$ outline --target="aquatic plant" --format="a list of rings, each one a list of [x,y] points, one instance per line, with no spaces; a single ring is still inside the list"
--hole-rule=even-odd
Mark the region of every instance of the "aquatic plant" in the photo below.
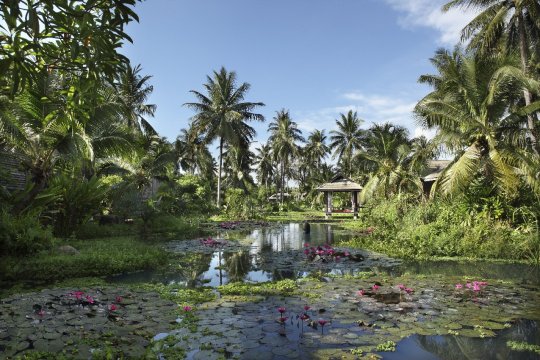
[[[186,312],[190,312],[193,308],[190,306],[183,306],[183,310]]]
[[[385,352],[392,352],[396,351],[396,344],[394,341],[390,341],[390,340],[383,343],[377,345],[376,350],[376,351]]]
[[[510,349],[517,351],[526,351],[533,352],[540,355],[540,345],[530,344],[526,342],[513,341],[509,341],[508,340],[507,345]]]
[[[324,327],[328,322],[328,321],[324,319],[320,319],[319,318],[318,323],[321,327],[321,334],[324,334]]]

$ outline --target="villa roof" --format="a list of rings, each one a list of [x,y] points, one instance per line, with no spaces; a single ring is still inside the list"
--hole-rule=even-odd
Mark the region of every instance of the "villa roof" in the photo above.
[[[324,184],[316,189],[320,191],[339,192],[361,191],[363,188],[361,185],[347,178],[340,176],[336,176],[332,181]]]
[[[420,178],[425,182],[431,182],[436,181],[442,172],[451,162],[451,160],[431,160],[428,162],[428,166],[424,173],[425,175]]]

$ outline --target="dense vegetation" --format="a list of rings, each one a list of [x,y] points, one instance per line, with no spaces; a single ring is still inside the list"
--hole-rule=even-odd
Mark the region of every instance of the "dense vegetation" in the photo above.
[[[475,6],[483,10],[463,31],[463,43],[451,50],[439,49],[432,59],[435,73],[420,76],[419,81],[433,88],[417,105],[414,111],[420,125],[437,131],[434,139],[412,138],[405,128],[386,122],[362,128],[363,120],[352,110],[336,119],[335,130],[319,129],[303,135],[287,108],[278,110],[268,126],[269,140],[252,152],[250,148],[256,134],[249,122],[266,120],[257,111],[264,103],[247,101],[250,84],[238,82],[236,73],[223,68],[211,73],[201,91],[191,90],[195,101],[184,104],[195,111],[187,126],[173,142],[159,135],[149,122],[157,106],[146,103],[154,87],[140,65],[133,65],[117,51],[124,41],[132,41],[123,29],[128,22],[136,20],[135,0],[75,1],[4,1],[0,7],[4,21],[0,26],[0,152],[0,254],[18,256],[50,251],[65,238],[83,248],[75,239],[86,239],[89,233],[106,237],[116,235],[99,228],[98,223],[114,226],[121,233],[141,236],[146,242],[157,229],[169,228],[172,233],[187,229],[188,219],[218,214],[231,218],[246,218],[274,211],[322,208],[322,196],[315,188],[339,174],[363,185],[361,200],[369,210],[357,227],[374,226],[373,236],[360,237],[354,245],[367,246],[399,256],[460,256],[539,260],[538,217],[540,213],[540,147],[538,136],[540,101],[540,1],[499,1],[452,0],[444,8]],[[451,160],[427,195],[421,180],[428,170],[429,161],[443,156]],[[348,207],[349,198],[335,196],[335,206]],[[220,143],[217,159],[209,152],[211,142]],[[26,174],[26,183],[19,187],[13,173]]]

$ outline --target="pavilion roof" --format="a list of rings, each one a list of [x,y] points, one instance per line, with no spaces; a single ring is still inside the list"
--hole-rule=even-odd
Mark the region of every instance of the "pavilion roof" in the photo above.
[[[347,178],[340,176],[336,176],[332,181],[324,184],[318,187],[317,190],[319,191],[342,192],[360,191],[364,188],[361,185]]]
[[[424,174],[425,175],[420,178],[425,182],[431,182],[436,181],[442,172],[451,162],[451,160],[431,160],[428,162],[428,166]]]

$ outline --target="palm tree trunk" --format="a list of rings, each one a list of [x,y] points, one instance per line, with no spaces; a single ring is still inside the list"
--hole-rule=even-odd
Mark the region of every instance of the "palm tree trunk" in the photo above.
[[[285,170],[284,172],[285,165],[285,161],[283,160],[281,164],[281,198],[280,196],[281,203],[282,208],[283,206],[284,194],[285,176]]]
[[[528,58],[529,60],[527,45],[526,32],[524,22],[523,15],[520,9],[516,9],[516,11],[519,11],[518,17],[519,37],[520,37],[519,41],[521,64],[522,69],[525,74],[529,74],[528,67]],[[535,124],[535,120],[536,116],[533,114],[527,114],[527,127],[530,132],[529,136],[532,144],[533,151],[538,155],[537,142],[536,137]],[[525,104],[526,106],[530,105],[531,101],[531,95],[528,89],[523,89]]]
[[[218,178],[217,193],[217,207],[220,208],[221,202],[221,181],[222,165],[222,161],[223,141],[223,137],[220,137],[219,156]]]

